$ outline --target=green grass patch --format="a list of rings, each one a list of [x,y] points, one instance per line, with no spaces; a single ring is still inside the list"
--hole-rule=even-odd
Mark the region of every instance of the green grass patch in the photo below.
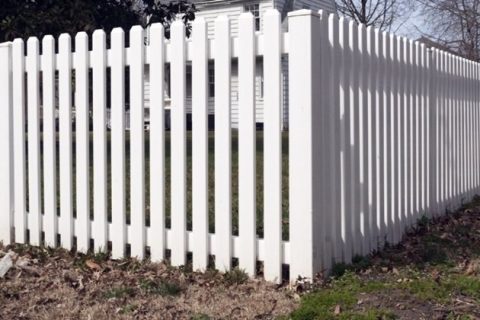
[[[167,281],[142,280],[139,284],[140,289],[143,293],[152,295],[169,296],[177,296],[183,291],[182,287],[178,284],[173,282]]]
[[[474,277],[457,274],[452,274],[450,275],[441,276],[436,280],[428,277],[424,277],[399,285],[399,287],[403,288],[420,299],[427,301],[432,301],[440,303],[446,303],[452,295],[464,295],[474,299],[480,303],[480,280],[478,277]]]
[[[244,270],[237,268],[232,269],[234,270],[229,271],[224,274],[224,280],[227,285],[237,285],[245,283],[249,278],[247,274]]]
[[[363,312],[354,311],[354,306],[356,306],[361,293],[383,292],[389,286],[384,283],[379,281],[365,281],[355,274],[347,270],[345,274],[337,279],[332,280],[331,284],[326,288],[322,288],[315,292],[307,295],[303,297],[299,308],[290,315],[291,319],[305,320],[312,319],[383,319],[381,318],[391,319],[391,313],[384,310],[379,310]],[[334,312],[337,305],[339,305],[342,311],[336,316]]]
[[[107,299],[118,299],[133,296],[135,292],[133,288],[125,286],[120,286],[118,287],[114,287],[106,292],[105,291],[104,297]]]

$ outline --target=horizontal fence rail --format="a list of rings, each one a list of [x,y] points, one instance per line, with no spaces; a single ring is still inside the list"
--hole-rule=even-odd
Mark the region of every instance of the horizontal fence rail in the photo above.
[[[204,270],[212,264],[223,272],[238,266],[252,276],[261,273],[268,281],[296,280],[299,276],[309,278],[339,262],[351,262],[354,257],[400,241],[404,232],[424,216],[431,217],[456,208],[477,194],[480,185],[479,128],[480,75],[479,64],[398,36],[360,25],[332,14],[305,10],[289,13],[288,32],[282,30],[281,15],[273,9],[264,15],[263,33],[256,32],[252,14],[240,15],[238,38],[231,36],[229,18],[219,17],[215,23],[215,38],[208,39],[206,22],[201,18],[194,21],[191,38],[186,38],[182,22],[173,22],[170,39],[165,39],[163,25],[153,24],[147,32],[136,25],[127,34],[115,28],[110,35],[99,29],[90,37],[82,31],[73,38],[63,33],[57,41],[52,37],[22,39],[0,45],[0,142],[3,158],[0,166],[0,241],[76,249],[80,252],[109,250],[114,260],[128,256],[160,262],[168,259],[174,267],[192,263],[194,270]],[[256,67],[263,69],[263,128],[257,128]],[[214,89],[214,131],[209,131],[209,90]],[[232,99],[238,99],[238,128],[232,126]],[[148,82],[150,103],[147,109],[144,96]],[[288,94],[281,91],[288,72]],[[187,95],[191,95],[191,112],[186,105]],[[284,127],[284,114],[288,114],[288,131]],[[167,113],[166,99],[167,91],[170,107]],[[214,75],[208,72],[213,61]],[[233,90],[232,78],[239,87]],[[215,77],[213,89],[209,78]]]

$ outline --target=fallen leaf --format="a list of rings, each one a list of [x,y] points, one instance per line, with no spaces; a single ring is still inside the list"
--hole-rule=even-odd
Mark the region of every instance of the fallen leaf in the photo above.
[[[335,308],[334,313],[336,315],[340,315],[341,311],[341,306],[337,304]]]
[[[101,270],[101,268],[98,264],[91,260],[87,260],[86,262],[86,266],[90,269],[95,270]]]

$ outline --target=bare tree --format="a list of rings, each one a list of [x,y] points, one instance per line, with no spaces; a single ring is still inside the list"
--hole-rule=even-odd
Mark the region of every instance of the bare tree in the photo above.
[[[453,51],[465,57],[473,60],[480,61],[480,0],[419,0],[423,6],[423,14],[425,18],[425,27],[422,31],[424,35]]]
[[[398,23],[406,11],[410,6],[410,0],[337,0],[337,8],[340,13],[349,18],[354,20],[358,23],[368,26],[373,26],[382,30],[392,31],[391,30],[393,26],[401,24],[403,22]]]

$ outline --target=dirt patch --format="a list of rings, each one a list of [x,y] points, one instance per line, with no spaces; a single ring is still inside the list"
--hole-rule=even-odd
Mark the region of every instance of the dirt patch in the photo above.
[[[57,250],[34,248],[23,246],[12,246],[6,248],[0,247],[3,254],[10,250],[16,253],[16,266],[9,271],[4,279],[0,279],[0,319],[191,319],[271,319],[277,316],[290,313],[298,305],[292,294],[285,286],[278,286],[258,280],[246,280],[238,270],[236,274],[222,275],[212,270],[202,274],[191,272],[185,269],[172,268],[164,264],[143,263],[133,260],[115,262],[101,256],[88,256]]]

